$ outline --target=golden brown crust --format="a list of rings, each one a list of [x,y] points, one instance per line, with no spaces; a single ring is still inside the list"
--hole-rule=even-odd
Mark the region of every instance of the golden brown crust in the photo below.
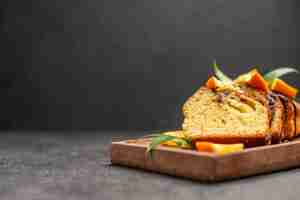
[[[288,135],[288,139],[290,140],[294,138],[295,136],[295,108],[292,100],[290,98],[288,101],[288,114],[287,118],[288,122],[287,131],[289,133]]]
[[[293,138],[295,134],[295,111],[294,106],[291,99],[281,95],[279,95],[279,97],[282,102],[284,106],[285,113],[284,116],[283,124],[283,129],[281,137],[281,141],[294,139]]]
[[[283,126],[284,112],[285,112],[284,107],[281,101],[278,96],[275,95],[271,93],[269,94],[268,95],[269,107],[271,115],[270,122],[270,132],[272,136],[272,144],[275,144],[280,142],[281,140],[281,134],[283,130]]]
[[[294,101],[293,102],[295,109],[295,137],[299,136],[300,134],[300,104],[298,102]]]

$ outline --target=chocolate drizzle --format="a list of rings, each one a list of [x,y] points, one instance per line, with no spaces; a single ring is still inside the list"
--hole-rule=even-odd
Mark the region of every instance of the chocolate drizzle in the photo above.
[[[277,97],[274,93],[270,92],[269,92],[266,97],[267,97],[268,107],[270,112],[268,113],[270,113],[269,118],[270,116],[270,127],[274,118],[275,112],[275,108]]]

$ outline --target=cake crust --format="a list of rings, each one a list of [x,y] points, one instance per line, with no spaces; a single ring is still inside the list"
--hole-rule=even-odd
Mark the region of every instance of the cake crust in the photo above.
[[[299,136],[300,134],[300,104],[298,102],[294,101],[293,100],[293,104],[295,108],[295,137]]]

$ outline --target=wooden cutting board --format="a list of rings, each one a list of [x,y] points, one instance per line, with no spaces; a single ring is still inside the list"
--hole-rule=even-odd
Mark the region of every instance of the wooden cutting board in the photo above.
[[[117,142],[112,142],[111,147],[111,160],[112,164],[121,165],[157,172],[175,176],[188,178],[201,181],[207,181],[211,182],[231,179],[276,171],[300,166],[300,140],[296,140],[285,143],[258,147],[246,149],[244,151],[225,155],[219,155],[207,153],[162,146],[159,147],[154,151],[153,158],[146,154],[146,149],[148,142],[143,140],[129,140]]]

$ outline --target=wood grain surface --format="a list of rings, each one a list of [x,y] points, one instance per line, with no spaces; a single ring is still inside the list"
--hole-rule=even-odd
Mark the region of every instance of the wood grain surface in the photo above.
[[[111,147],[111,160],[112,164],[121,165],[157,172],[175,176],[188,178],[196,180],[209,182],[220,181],[271,172],[300,166],[300,140],[296,140],[289,142],[280,144],[264,146],[246,149],[244,151],[225,155],[218,155],[210,153],[198,152],[191,150],[186,150],[169,147],[160,146],[155,150],[152,158],[146,154],[147,141],[133,140],[126,140],[128,141],[112,142]]]

